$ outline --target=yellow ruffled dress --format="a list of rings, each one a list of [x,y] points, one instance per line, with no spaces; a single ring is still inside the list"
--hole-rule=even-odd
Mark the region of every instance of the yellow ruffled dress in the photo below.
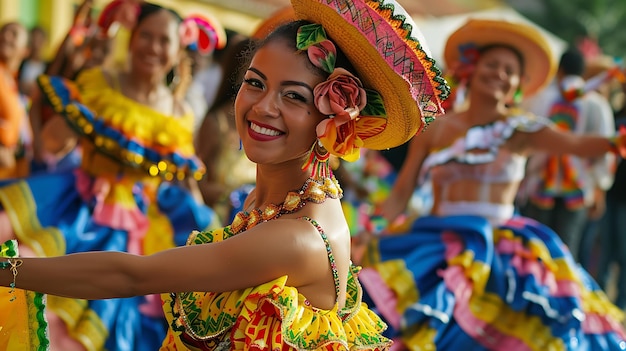
[[[346,307],[339,309],[337,305],[331,310],[323,310],[313,307],[297,289],[285,285],[288,277],[284,276],[256,287],[223,293],[197,292],[162,295],[163,306],[170,328],[161,350],[175,351],[190,350],[386,350],[392,342],[380,334],[387,328],[376,314],[369,310],[366,304],[361,302],[362,290],[357,278],[358,269],[354,266],[348,278]],[[229,226],[208,232],[193,232],[188,241],[188,246],[223,241],[235,235]]]
[[[207,230],[220,226],[214,212],[204,204],[197,202],[187,189],[176,181],[192,177],[199,178],[205,169],[194,153],[192,130],[193,115],[174,116],[139,103],[125,96],[108,81],[100,67],[81,72],[75,82],[52,76],[39,76],[38,81],[47,102],[80,136],[83,159],[80,167],[53,174],[40,174],[0,187],[0,205],[11,223],[10,228],[21,245],[28,246],[36,256],[47,257],[88,251],[120,251],[146,255],[184,244],[192,230]],[[93,301],[47,296],[46,309],[61,318],[67,327],[67,335],[58,335],[51,330],[53,341],[68,336],[78,341],[89,351],[114,350],[153,351],[160,346],[167,329],[158,294],[149,296]]]

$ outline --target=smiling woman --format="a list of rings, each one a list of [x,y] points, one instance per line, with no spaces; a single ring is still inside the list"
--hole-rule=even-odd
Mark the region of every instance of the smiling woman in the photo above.
[[[246,154],[256,165],[256,186],[229,226],[213,230],[191,232],[186,246],[143,255],[115,252],[91,252],[48,258],[11,258],[0,262],[0,285],[44,292],[52,295],[91,299],[94,305],[105,304],[100,299],[132,296],[137,299],[146,294],[161,293],[161,305],[170,328],[160,347],[164,350],[387,350],[392,342],[381,334],[387,326],[361,301],[362,291],[358,278],[359,269],[350,263],[350,235],[340,202],[342,191],[330,168],[329,155],[352,159],[361,147],[386,148],[405,142],[441,112],[440,99],[447,96],[448,88],[419,38],[418,30],[395,1],[363,0],[292,0],[297,20],[279,27],[258,46],[247,68],[235,101],[235,123]],[[183,203],[172,201],[160,205],[180,212]],[[168,172],[172,167],[164,160],[164,167],[157,163],[156,172]],[[126,85],[139,88],[148,83],[125,80]],[[178,137],[169,120],[163,128],[172,129],[171,139]],[[149,226],[159,233],[164,226]],[[157,27],[167,33],[168,24]],[[140,47],[136,41],[131,47],[134,51]],[[388,60],[392,51],[396,59]]]
[[[242,143],[247,155],[253,162],[265,164],[270,163],[297,162],[301,165],[315,139],[315,126],[325,118],[315,107],[313,88],[324,79],[323,75],[308,75],[306,80],[293,80],[298,72],[311,70],[311,63],[304,58],[291,65],[294,46],[289,46],[289,41],[282,39],[268,42],[254,57],[248,70],[244,76],[244,82],[235,101],[236,119],[237,128],[243,136]],[[287,118],[277,118],[283,115]]]

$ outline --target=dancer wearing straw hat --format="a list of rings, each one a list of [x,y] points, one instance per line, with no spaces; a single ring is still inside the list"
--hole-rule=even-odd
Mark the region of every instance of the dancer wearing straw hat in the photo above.
[[[297,20],[279,27],[269,35],[253,55],[235,102],[235,121],[247,157],[257,164],[256,187],[230,225],[214,231],[191,233],[186,246],[146,256],[109,252],[84,253],[50,258],[13,258],[0,260],[0,285],[15,288],[15,294],[23,289],[76,298],[98,299],[161,293],[169,330],[161,350],[385,350],[391,342],[381,335],[385,324],[361,302],[361,288],[357,278],[358,269],[351,266],[349,230],[340,205],[341,190],[328,164],[329,154],[353,160],[361,147],[382,149],[396,146],[406,141],[441,113],[440,100],[448,94],[448,88],[428,54],[416,28],[399,5],[393,1],[353,0],[292,0]]]
[[[544,118],[531,115],[515,107],[521,97],[532,96],[550,81],[555,71],[555,61],[546,40],[531,26],[505,21],[471,19],[448,38],[445,50],[446,64],[467,94],[465,108],[442,116],[423,134],[412,140],[406,160],[390,195],[379,207],[371,228],[379,228],[402,213],[415,187],[430,176],[434,197],[432,216],[420,218],[404,227],[410,229],[403,235],[384,235],[373,239],[365,255],[360,279],[377,309],[394,331],[390,334],[398,338],[397,349],[425,350],[622,350],[626,334],[621,326],[622,311],[612,305],[586,272],[577,266],[567,248],[554,232],[540,223],[514,215],[513,203],[528,155],[538,150],[556,153],[572,153],[585,157],[599,156],[611,151],[624,151],[625,135],[608,138],[597,136],[580,136],[559,131]]]

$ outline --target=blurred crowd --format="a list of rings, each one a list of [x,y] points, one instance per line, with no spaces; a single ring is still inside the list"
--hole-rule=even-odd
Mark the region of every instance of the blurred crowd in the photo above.
[[[116,41],[115,26],[98,24],[106,19],[91,17],[87,0],[77,11],[74,25],[61,43],[48,43],[47,32],[38,26],[27,28],[19,22],[2,23],[0,30],[0,182],[7,184],[29,177],[70,172],[84,165],[87,152],[74,131],[67,127],[62,119],[54,118],[57,113],[43,97],[37,80],[41,75],[62,77],[73,81],[83,72],[99,67],[104,70],[133,69],[133,62],[117,62],[113,57]],[[626,164],[619,156],[611,154],[596,158],[584,158],[565,155],[545,155],[537,153],[530,156],[515,204],[516,212],[541,222],[555,231],[569,248],[574,258],[605,288],[616,305],[626,311]],[[233,117],[233,103],[246,66],[246,60],[255,43],[267,33],[260,31],[250,35],[223,28],[225,44],[203,53],[190,45],[184,57],[178,57],[165,78],[165,86],[187,103],[193,115],[192,132],[194,154],[204,166],[203,178],[165,179],[178,184],[192,195],[194,199],[214,212],[214,225],[230,223],[254,185],[257,170],[242,152]],[[626,128],[626,81],[620,60],[600,54],[586,55],[573,44],[560,56],[559,69],[553,83],[530,99],[518,103],[537,115],[551,119],[558,128],[581,134],[613,135],[621,128]],[[409,142],[397,148],[379,151],[363,150],[358,161],[349,163],[336,158],[333,165],[335,175],[344,189],[343,206],[354,239],[353,256],[359,262],[372,225],[370,218],[376,207],[388,197],[406,157]],[[415,219],[430,214],[433,200],[432,190],[427,182],[414,190],[407,208],[390,226],[400,231]],[[150,49],[130,45],[129,56],[147,55]],[[447,102],[447,109],[462,109],[463,102],[456,95]],[[57,49],[52,57],[44,57],[44,49],[51,44]],[[164,108],[157,100],[150,108],[157,110]],[[12,220],[3,213],[0,217],[1,224]]]

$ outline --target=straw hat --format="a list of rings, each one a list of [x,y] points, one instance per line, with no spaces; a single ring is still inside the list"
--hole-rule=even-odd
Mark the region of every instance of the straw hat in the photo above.
[[[440,99],[447,97],[449,88],[435,64],[417,27],[403,8],[395,0],[291,0],[297,18],[321,24],[331,40],[342,50],[353,65],[358,76],[366,88],[376,90],[382,98],[387,117],[386,123],[380,128],[372,128],[370,136],[363,139],[363,147],[381,150],[401,145],[412,137],[436,116],[443,112]]]
[[[546,38],[535,28],[526,24],[504,20],[484,19],[471,19],[450,35],[446,43],[444,53],[444,59],[447,67],[454,67],[461,59],[462,49],[468,45],[474,45],[478,48],[494,44],[503,44],[515,48],[524,57],[525,65],[525,76],[522,81],[521,87],[523,95],[527,97],[537,92],[551,81],[557,69],[556,58]]]

